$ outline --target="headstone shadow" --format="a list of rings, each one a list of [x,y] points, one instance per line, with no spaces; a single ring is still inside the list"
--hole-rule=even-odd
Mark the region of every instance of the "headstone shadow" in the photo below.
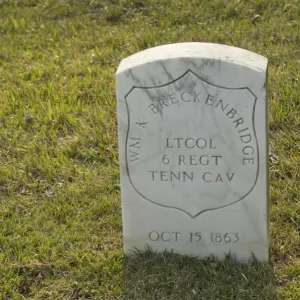
[[[124,262],[124,274],[122,292],[122,299],[173,299],[171,300],[193,299],[278,299],[276,292],[276,280],[273,268],[270,263],[260,263],[254,259],[250,264],[238,264],[233,257],[229,256],[223,261],[219,261],[215,258],[211,256],[203,260],[199,260],[193,257],[183,256],[168,252],[164,252],[160,254],[148,250],[144,252],[140,252],[131,258],[126,258]]]

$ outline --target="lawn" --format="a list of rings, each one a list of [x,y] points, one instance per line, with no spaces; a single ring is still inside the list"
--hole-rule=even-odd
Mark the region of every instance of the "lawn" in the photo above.
[[[176,0],[0,0],[0,299],[165,299],[300,299],[300,4],[298,0],[240,0],[234,1]],[[121,60],[131,54],[158,45],[187,41],[219,43],[241,47],[258,53],[269,58],[269,113],[271,237],[270,262],[265,264],[254,263],[248,266],[237,265],[230,257],[223,263],[211,258],[202,262],[168,253],[157,255],[148,251],[131,260],[124,258],[122,247],[122,227],[118,159],[115,87],[115,72]]]

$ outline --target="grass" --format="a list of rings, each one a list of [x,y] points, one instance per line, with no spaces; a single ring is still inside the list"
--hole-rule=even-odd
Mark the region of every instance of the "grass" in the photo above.
[[[0,0],[0,299],[271,299],[300,299],[300,293],[300,54],[300,3],[296,0],[203,1],[191,0],[172,1],[162,0],[47,0]],[[122,58],[141,50],[158,45],[186,41],[196,41],[221,43],[246,48],[269,58],[269,98],[270,130],[271,258],[268,264],[237,265],[229,257],[223,264],[211,258],[202,262],[168,253],[157,255],[148,251],[131,260],[124,259],[122,249],[122,233],[117,141],[115,86],[115,71]]]

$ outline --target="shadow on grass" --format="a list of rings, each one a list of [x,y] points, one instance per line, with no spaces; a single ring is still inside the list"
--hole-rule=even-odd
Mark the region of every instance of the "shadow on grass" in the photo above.
[[[243,265],[237,264],[233,258],[229,256],[222,262],[212,257],[206,259],[201,261],[191,257],[186,256],[182,256],[167,252],[160,254],[153,253],[150,249],[133,257],[125,259],[124,279],[122,295],[124,299],[170,299],[174,300],[199,299],[268,299],[277,299],[275,277],[272,266],[267,263],[254,262],[248,265]]]

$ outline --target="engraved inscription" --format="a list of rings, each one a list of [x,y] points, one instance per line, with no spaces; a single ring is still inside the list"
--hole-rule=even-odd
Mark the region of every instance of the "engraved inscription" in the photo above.
[[[158,241],[160,240],[166,242],[173,241],[177,242],[178,241],[178,237],[182,234],[179,232],[165,232],[159,233],[155,231],[151,231],[148,236],[151,241]]]
[[[241,241],[240,233],[229,232],[221,233],[222,232],[210,233],[197,232],[183,233],[174,231],[170,232],[165,231],[163,232],[151,231],[148,235],[148,239],[153,242],[161,241],[164,242],[185,242],[197,244],[197,243],[212,244],[235,244]]]
[[[206,211],[222,208],[242,200],[252,191],[257,181],[259,170],[259,157],[258,145],[254,125],[254,117],[256,97],[247,87],[236,89],[216,86],[203,80],[194,73],[190,70],[174,81],[155,87],[134,87],[125,97],[129,121],[127,133],[126,152],[126,158],[128,178],[136,192],[144,199],[154,204],[182,211],[194,218]],[[212,241],[225,240],[224,236],[214,236]],[[163,240],[168,238],[168,234],[157,238]],[[226,240],[230,239],[235,241],[234,236],[228,235]]]
[[[140,149],[141,148],[140,145],[141,138],[131,137],[130,138],[130,146],[128,147],[136,149]],[[139,160],[140,153],[136,150],[132,150],[130,149],[130,162],[134,162],[138,160]]]
[[[148,172],[152,173],[152,181],[158,180],[161,181],[181,181],[185,182],[187,180],[193,181],[194,177],[194,176],[193,172],[188,173],[186,172],[172,172],[162,171],[150,171]]]
[[[139,126],[144,129],[145,129],[147,124],[149,123],[147,122],[142,122],[138,119],[136,123],[135,124]]]

